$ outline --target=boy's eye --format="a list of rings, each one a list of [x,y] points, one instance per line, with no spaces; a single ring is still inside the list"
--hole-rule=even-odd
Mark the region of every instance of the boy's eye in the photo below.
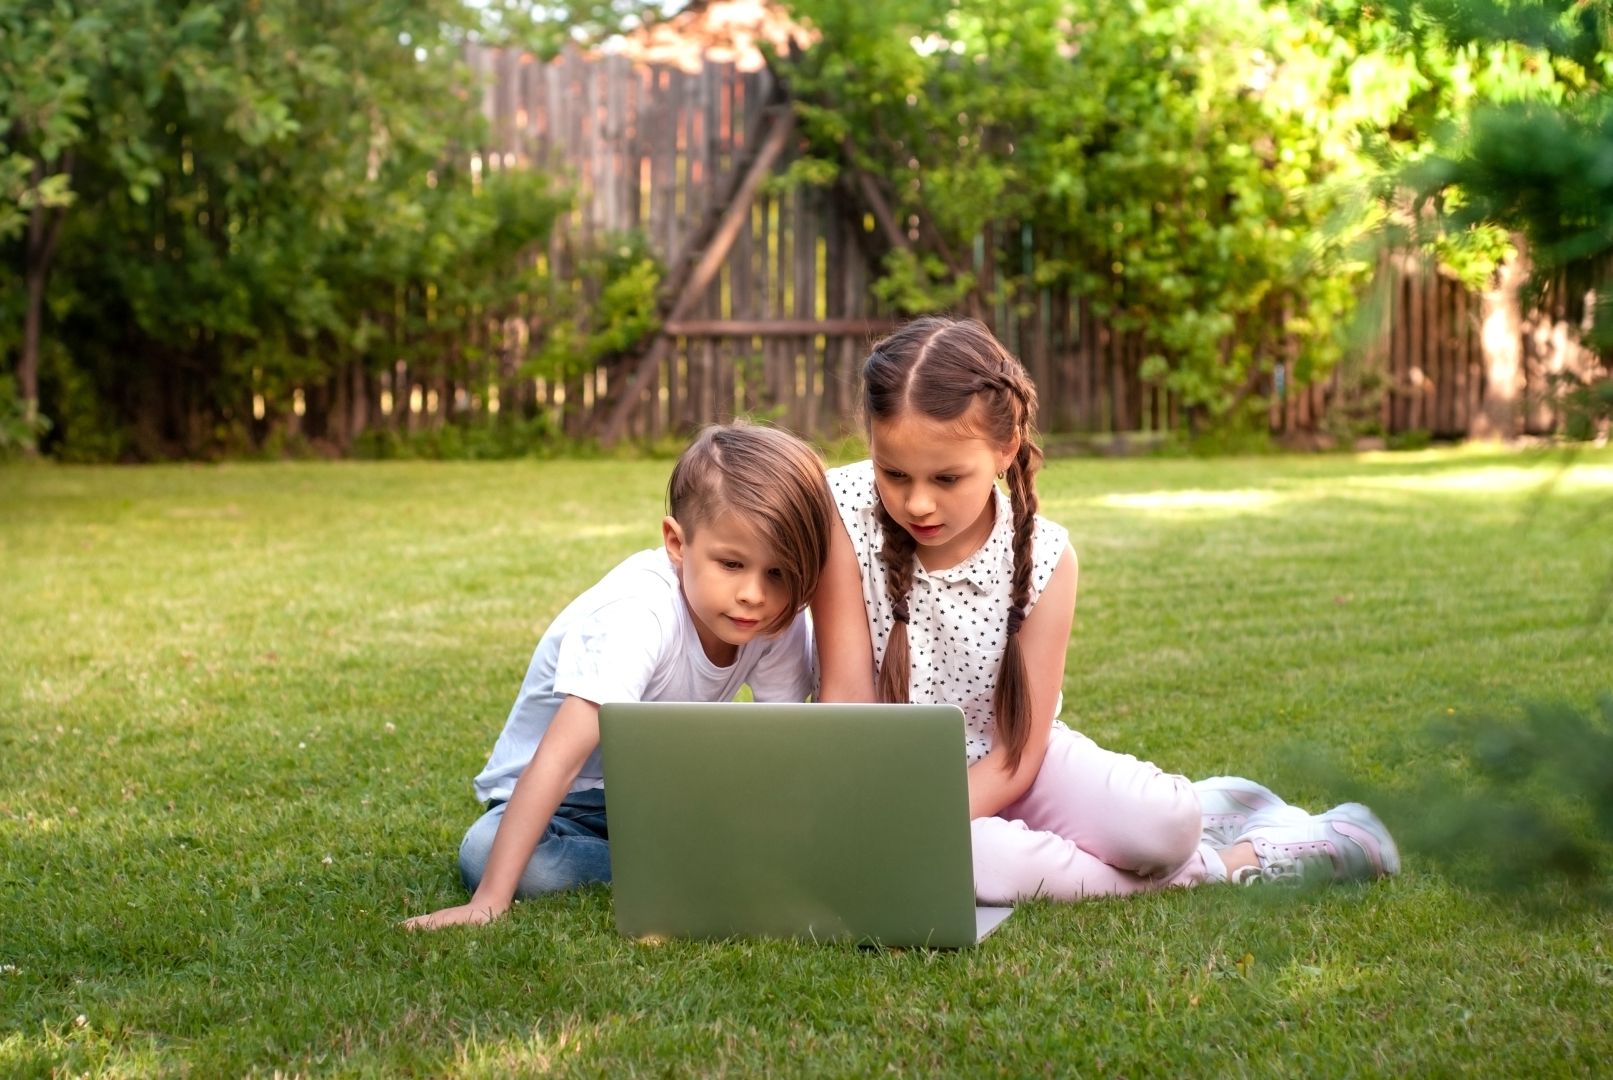
[[[742,569],[742,563],[734,560],[719,560],[719,564],[726,570],[735,571]]]
[[[778,568],[771,568],[767,571],[769,579],[776,581],[781,581],[785,578],[782,569]]]

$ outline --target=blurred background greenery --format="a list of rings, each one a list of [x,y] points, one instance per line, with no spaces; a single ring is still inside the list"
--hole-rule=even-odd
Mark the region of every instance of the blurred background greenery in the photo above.
[[[817,188],[850,182],[876,193],[890,224],[866,290],[886,316],[941,309],[975,312],[1000,325],[1038,294],[1076,295],[1115,334],[1138,339],[1137,376],[1146,392],[1169,395],[1174,426],[1211,446],[1239,431],[1264,432],[1273,397],[1339,374],[1360,400],[1317,423],[1326,435],[1383,435],[1368,418],[1384,377],[1368,364],[1388,267],[1403,257],[1516,305],[1543,304],[1595,357],[1548,390],[1568,404],[1550,430],[1577,439],[1605,431],[1613,205],[1613,6],[1603,0],[1195,0],[1114,4],[1083,0],[784,0],[760,7],[801,32],[762,52],[798,121],[799,143],[775,186]],[[603,50],[678,16],[678,5],[590,4],[253,0],[0,0],[0,453],[43,451],[71,461],[287,454],[311,449],[291,416],[321,414],[364,381],[407,369],[451,431],[344,430],[320,452],[498,457],[578,444],[581,379],[645,348],[682,276],[664,246],[633,230],[554,247],[577,205],[579,174],[542,161],[495,168],[488,145],[487,71],[467,58],[510,49],[541,64],[561,48]],[[513,379],[575,382],[572,398],[489,411],[485,399]],[[1522,429],[1503,420],[1484,433],[1508,438]],[[520,323],[518,356],[499,335]]]

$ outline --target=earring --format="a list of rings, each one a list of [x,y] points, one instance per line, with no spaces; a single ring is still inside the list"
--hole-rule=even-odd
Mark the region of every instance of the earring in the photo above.
[[[998,471],[996,475],[998,479],[1004,479],[1006,476],[1006,469]]]

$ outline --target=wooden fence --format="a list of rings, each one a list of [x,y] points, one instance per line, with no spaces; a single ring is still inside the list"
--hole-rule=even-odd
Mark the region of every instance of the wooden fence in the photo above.
[[[484,107],[494,134],[479,160],[485,169],[539,168],[566,179],[578,197],[544,254],[550,272],[563,278],[592,245],[627,231],[642,233],[669,271],[668,322],[646,353],[561,384],[509,378],[523,360],[527,333],[498,332],[505,407],[547,411],[571,432],[656,437],[743,412],[767,415],[804,432],[834,437],[854,423],[855,366],[872,340],[897,321],[872,295],[878,239],[874,218],[844,185],[825,188],[781,182],[795,156],[789,110],[766,70],[749,73],[711,63],[695,73],[570,52],[547,64],[514,52],[472,49],[468,59],[485,77]],[[1513,318],[1511,329],[1486,327],[1486,302],[1447,278],[1406,265],[1397,273],[1380,343],[1315,384],[1297,385],[1288,346],[1280,335],[1269,344],[1272,375],[1249,390],[1269,400],[1271,431],[1288,435],[1328,431],[1343,419],[1390,434],[1418,431],[1445,438],[1468,435],[1497,394],[1519,403],[1523,432],[1549,432],[1559,421],[1550,392],[1554,375],[1597,371],[1595,358],[1577,346],[1561,306]],[[1040,390],[1044,431],[1104,433],[1171,430],[1184,422],[1177,399],[1137,376],[1145,351],[1138,335],[1111,332],[1078,297],[1046,291],[984,315],[1008,347],[1023,359]],[[377,386],[384,401],[414,404],[409,424],[438,422],[454,408],[480,407],[481,397],[447,378],[423,395],[400,366]],[[1493,361],[1497,346],[1518,354],[1510,369]],[[975,266],[990,290],[991,264],[976,255]],[[987,235],[975,251],[995,252],[999,238]]]
[[[794,157],[794,142],[783,138],[771,164],[739,206],[736,199],[771,129],[792,119],[767,70],[748,73],[714,63],[695,73],[569,52],[547,65],[510,52],[477,50],[470,59],[487,76],[485,105],[495,138],[484,156],[489,168],[540,167],[567,178],[579,198],[546,252],[552,274],[566,275],[579,255],[603,238],[635,230],[647,238],[677,286],[697,270],[727,216],[731,235],[707,286],[681,307],[663,329],[670,344],[644,379],[641,400],[623,416],[623,433],[651,437],[742,412],[765,413],[804,431],[830,432],[849,423],[854,365],[868,342],[894,321],[881,315],[870,293],[870,272],[850,211],[833,192],[800,184],[781,190],[765,181],[787,169]],[[578,434],[601,425],[614,385],[632,374],[620,364],[564,385],[534,384],[534,396]]]
[[[1580,343],[1581,321],[1571,311],[1571,284],[1561,277],[1549,285],[1534,308],[1520,307],[1517,293],[1499,289],[1486,298],[1429,266],[1405,258],[1388,270],[1389,294],[1379,341],[1362,355],[1348,358],[1325,378],[1302,387],[1286,383],[1280,370],[1269,387],[1271,429],[1279,434],[1315,433],[1341,414],[1360,428],[1370,421],[1387,436],[1418,431],[1437,438],[1463,438],[1475,435],[1545,435],[1559,430],[1563,420],[1563,388],[1568,379],[1588,380],[1605,373],[1596,355]],[[1514,414],[1511,430],[1486,430],[1485,412],[1498,410]]]

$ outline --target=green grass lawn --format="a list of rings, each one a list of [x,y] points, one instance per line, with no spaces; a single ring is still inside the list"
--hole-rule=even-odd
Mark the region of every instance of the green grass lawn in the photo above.
[[[667,461],[488,464],[305,464],[0,470],[0,1075],[275,1074],[571,1075],[1170,1074],[1595,1074],[1613,1059],[1613,935],[1606,910],[1576,899],[1543,914],[1469,889],[1413,853],[1398,880],[1315,892],[1209,889],[1072,905],[1028,904],[980,949],[944,953],[759,942],[635,944],[614,935],[608,890],[591,890],[522,905],[494,927],[409,936],[398,919],[462,899],[453,852],[477,810],[470,792],[545,621],[617,559],[657,541]],[[1189,775],[1242,771],[1315,808],[1339,798],[1306,763],[1318,751],[1346,763],[1364,782],[1402,789],[1437,760],[1410,737],[1432,720],[1508,710],[1545,697],[1586,709],[1613,685],[1613,619],[1592,628],[1586,617],[1613,566],[1613,451],[1588,453],[1535,505],[1555,466],[1543,458],[1464,451],[1397,456],[1191,461],[1053,461],[1043,476],[1043,511],[1069,528],[1082,560],[1081,595],[1065,684],[1065,719],[1101,741]]]

